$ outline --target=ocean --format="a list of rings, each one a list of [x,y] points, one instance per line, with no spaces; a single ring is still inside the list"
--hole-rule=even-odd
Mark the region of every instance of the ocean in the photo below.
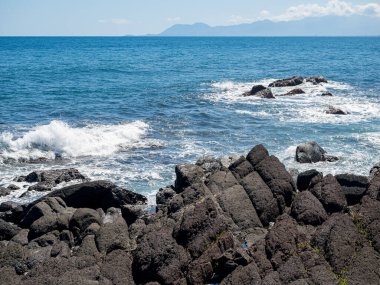
[[[367,175],[372,166],[380,160],[380,37],[325,37],[229,38],[95,37],[0,37],[0,186],[8,186],[17,175],[25,175],[34,170],[73,167],[92,179],[106,179],[126,188],[150,196],[150,202],[154,204],[154,194],[159,188],[173,183],[175,164],[193,162],[205,156],[221,156],[229,154],[245,154],[256,144],[262,143],[290,169],[301,171],[314,168],[325,173],[353,173]],[[307,93],[288,97],[278,97],[272,100],[240,96],[256,84],[268,84],[276,79],[289,77],[294,75],[310,76],[323,75],[329,82],[318,86],[307,83],[298,86]],[[296,145],[313,140],[319,143],[328,153],[339,157],[339,161],[331,163],[299,164],[294,161]],[[37,192],[22,198],[19,197],[26,188],[22,188],[5,197],[0,197],[0,202],[9,200],[27,202],[45,194]],[[351,113],[345,116],[329,115],[324,112],[331,105]],[[274,95],[284,93],[293,88],[273,88]],[[333,97],[319,96],[326,91],[333,93]]]

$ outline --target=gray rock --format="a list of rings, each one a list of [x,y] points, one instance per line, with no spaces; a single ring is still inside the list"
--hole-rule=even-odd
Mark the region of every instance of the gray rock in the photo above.
[[[326,114],[342,115],[346,115],[350,113],[344,111],[341,109],[331,106],[330,105],[326,111]]]
[[[204,174],[203,169],[199,166],[191,164],[184,164],[180,165],[177,165],[175,169],[176,175],[175,187],[175,191],[178,193],[182,192],[185,188],[191,186],[192,184],[196,184],[202,182],[204,179]]]
[[[328,161],[330,162],[338,160],[338,158],[333,156],[328,156],[325,150],[321,147],[315,142],[308,142],[297,146],[295,159],[297,162],[304,163],[313,163],[321,161]]]
[[[21,229],[17,226],[0,219],[0,241],[6,240],[10,240],[11,239],[20,232]]]
[[[302,94],[306,94],[305,93],[302,89],[296,88],[298,89],[294,89],[286,93],[279,95],[277,96],[290,96]]]
[[[365,176],[361,176],[350,174],[338,174],[340,175],[335,175],[335,177],[340,185],[342,186],[342,189],[347,201],[348,205],[353,205],[359,203],[362,197],[363,197],[367,190],[368,184],[368,178]]]
[[[310,82],[314,84],[315,85],[322,83],[328,83],[328,81],[322,76],[311,76],[313,77],[308,77],[306,78],[306,82]]]

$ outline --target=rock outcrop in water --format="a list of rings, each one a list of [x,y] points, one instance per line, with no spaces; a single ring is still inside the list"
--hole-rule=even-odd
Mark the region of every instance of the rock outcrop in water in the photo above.
[[[296,86],[302,84],[304,80],[304,78],[300,76],[294,76],[290,78],[288,78],[277,80],[275,81],[270,84],[269,83],[269,87],[283,87]]]
[[[331,162],[339,160],[336,156],[328,155],[324,149],[315,142],[308,142],[297,146],[296,151],[295,159],[297,162],[304,163],[313,163],[321,161],[326,161]]]
[[[326,114],[342,115],[346,115],[350,113],[344,111],[341,109],[331,106],[330,105],[326,111]]]
[[[378,284],[380,273],[380,174],[376,172],[370,182],[364,177],[346,174],[334,176],[312,170],[299,174],[296,183],[280,161],[261,145],[257,145],[247,154],[230,163],[212,158],[203,159],[194,164],[177,165],[175,184],[159,190],[156,197],[157,205],[155,213],[146,212],[146,198],[105,181],[86,182],[56,190],[28,205],[19,205],[7,202],[0,205],[0,268],[1,284],[226,284]]]
[[[256,85],[252,87],[251,91],[244,93],[243,96],[257,96],[262,98],[273,99],[275,98],[270,88],[267,88],[262,85]]]

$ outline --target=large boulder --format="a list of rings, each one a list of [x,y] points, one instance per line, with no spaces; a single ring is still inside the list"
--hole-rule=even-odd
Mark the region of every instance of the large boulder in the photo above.
[[[105,210],[111,207],[115,207],[119,208],[125,204],[144,204],[148,201],[143,195],[136,193],[130,191],[117,186],[111,182],[107,181],[95,181],[91,182],[87,182],[58,189],[48,194],[47,197],[60,197],[69,207],[80,208],[90,208],[94,209],[101,208]]]
[[[338,174],[340,175],[335,175],[335,177],[340,185],[342,186],[342,189],[345,196],[349,205],[353,205],[359,203],[362,197],[363,197],[367,190],[368,184],[368,178],[365,176],[361,176],[350,174]]]
[[[0,219],[0,241],[6,240],[10,240],[11,239],[19,233],[21,229],[17,226]]]
[[[248,195],[263,225],[267,226],[271,222],[275,221],[280,212],[277,203],[277,201],[274,197],[272,192],[262,179],[258,173],[254,171],[244,177],[241,183]]]
[[[311,192],[308,191],[298,192],[292,204],[291,211],[292,216],[296,219],[299,223],[307,225],[314,225],[314,226],[322,224],[326,219],[327,221],[328,216],[325,210],[320,202]]]
[[[347,206],[347,202],[341,186],[338,182],[335,177],[330,174],[321,179],[321,176],[316,176],[313,178],[309,189],[312,194],[317,197],[324,207],[328,213],[339,212],[345,210]]]
[[[283,87],[294,86],[299,85],[303,83],[303,77],[297,76],[292,76],[294,77],[283,79],[277,80],[273,82],[268,86],[270,87]]]
[[[312,180],[315,176],[321,175],[323,174],[314,169],[312,169],[298,174],[297,179],[297,189],[300,191],[304,191],[308,189]]]
[[[295,159],[297,162],[304,163],[313,163],[321,161],[335,161],[339,159],[336,157],[327,155],[326,151],[320,146],[315,142],[308,142],[297,146]]]
[[[257,96],[262,98],[273,99],[275,98],[270,88],[267,88],[262,85],[256,85],[252,87],[251,91],[244,93],[243,96]]]
[[[246,158],[251,164],[254,168],[258,164],[263,160],[268,157],[269,157],[269,153],[267,149],[261,144],[260,144],[258,145],[257,145],[253,148],[251,150],[248,154]]]
[[[255,169],[261,177],[271,190],[277,200],[281,212],[286,206],[290,206],[295,192],[295,187],[294,182],[292,176],[288,172],[283,164],[279,161],[277,157],[273,156],[268,156],[255,166]]]
[[[191,164],[180,164],[182,165],[177,165],[175,168],[176,177],[175,184],[175,191],[178,193],[182,192],[185,188],[190,186],[194,184],[201,183],[204,179],[204,172],[202,168],[200,166]]]

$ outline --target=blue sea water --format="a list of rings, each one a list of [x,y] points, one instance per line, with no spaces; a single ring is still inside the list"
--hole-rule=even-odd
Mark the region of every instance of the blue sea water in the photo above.
[[[173,183],[175,164],[194,161],[206,155],[219,156],[235,153],[247,153],[255,144],[262,143],[290,169],[302,170],[315,168],[327,173],[353,172],[366,175],[373,164],[380,161],[380,37],[294,38],[220,38],[68,37],[2,37],[0,41],[0,185],[8,185],[16,175],[27,174],[30,170],[70,167],[75,167],[93,179],[109,179],[132,190],[145,194],[154,193],[158,188]],[[300,86],[306,94],[270,100],[239,96],[256,84],[268,84],[276,79],[294,76],[324,75],[330,82],[316,86],[306,83]],[[340,158],[339,162],[301,165],[294,161],[295,148],[299,143],[315,140],[330,153]],[[329,115],[324,112],[330,104],[351,113],[346,116]],[[17,199],[22,192],[17,191],[1,200]],[[273,88],[274,95],[285,93],[290,88]],[[326,91],[333,93],[333,97],[319,96]],[[31,163],[37,158],[45,158],[44,163]],[[24,199],[32,199],[41,194],[35,193]]]

